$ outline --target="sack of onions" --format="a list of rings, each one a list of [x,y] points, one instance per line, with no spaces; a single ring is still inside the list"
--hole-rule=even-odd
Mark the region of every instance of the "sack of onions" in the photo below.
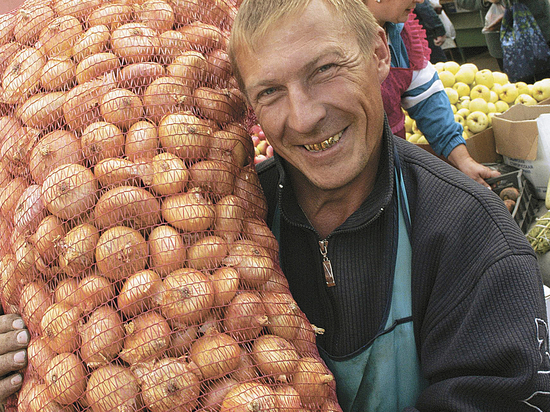
[[[247,129],[247,108],[230,69],[226,45],[239,0],[25,0],[20,8],[0,17],[0,300],[5,313],[20,313],[33,337],[28,349],[29,360],[21,391],[7,401],[7,411],[55,411],[207,411],[305,411],[338,410],[334,378],[320,357],[314,341],[323,330],[311,325],[294,300],[278,263],[278,244],[265,221],[268,208],[255,170],[253,144]]]

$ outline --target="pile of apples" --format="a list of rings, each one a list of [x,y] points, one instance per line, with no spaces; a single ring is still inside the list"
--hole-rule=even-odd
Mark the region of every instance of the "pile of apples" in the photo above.
[[[550,78],[544,79],[531,84],[523,82],[510,82],[506,74],[498,71],[492,71],[488,69],[480,69],[473,63],[460,64],[454,61],[448,61],[434,64],[440,79],[449,98],[456,122],[460,123],[463,127],[463,137],[466,139],[492,126],[493,115],[505,112],[514,104],[535,105],[544,100],[550,98]],[[419,144],[428,144],[426,138],[418,128],[415,121],[405,112],[405,127],[407,140]]]
[[[257,125],[252,126],[250,132],[251,136],[254,146],[255,155],[254,159],[254,163],[257,164],[273,156],[273,147],[269,143],[260,125],[256,124]]]

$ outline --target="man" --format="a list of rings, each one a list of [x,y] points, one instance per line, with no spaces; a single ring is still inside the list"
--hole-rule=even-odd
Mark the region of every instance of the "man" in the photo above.
[[[317,340],[321,355],[336,376],[338,399],[345,411],[550,411],[550,367],[547,326],[541,279],[534,252],[498,197],[445,163],[391,133],[384,115],[380,87],[390,67],[390,53],[384,33],[360,0],[245,0],[238,11],[230,42],[230,56],[237,79],[277,155],[259,165],[258,171],[269,205],[268,221],[280,242],[280,262],[296,301],[312,323],[326,330]]]

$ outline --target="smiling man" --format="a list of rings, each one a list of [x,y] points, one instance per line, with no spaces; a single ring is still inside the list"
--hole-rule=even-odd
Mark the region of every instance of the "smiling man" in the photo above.
[[[245,0],[238,11],[230,42],[230,56],[238,81],[276,154],[257,168],[269,206],[268,222],[280,243],[280,261],[294,297],[311,322],[326,330],[316,341],[321,355],[336,376],[338,399],[345,411],[515,411],[550,410],[550,363],[547,338],[541,341],[540,325],[547,325],[541,278],[534,252],[498,197],[445,163],[391,133],[384,114],[380,86],[389,71],[390,59],[385,33],[360,0]]]

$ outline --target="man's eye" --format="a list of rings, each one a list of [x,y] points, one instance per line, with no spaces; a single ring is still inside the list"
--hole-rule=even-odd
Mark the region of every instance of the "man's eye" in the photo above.
[[[336,65],[332,64],[331,62],[330,64],[326,64],[322,66],[318,69],[318,72],[321,73],[325,72]]]
[[[276,91],[276,88],[272,87],[261,91],[258,95],[258,99],[259,98],[268,96],[272,94]]]

